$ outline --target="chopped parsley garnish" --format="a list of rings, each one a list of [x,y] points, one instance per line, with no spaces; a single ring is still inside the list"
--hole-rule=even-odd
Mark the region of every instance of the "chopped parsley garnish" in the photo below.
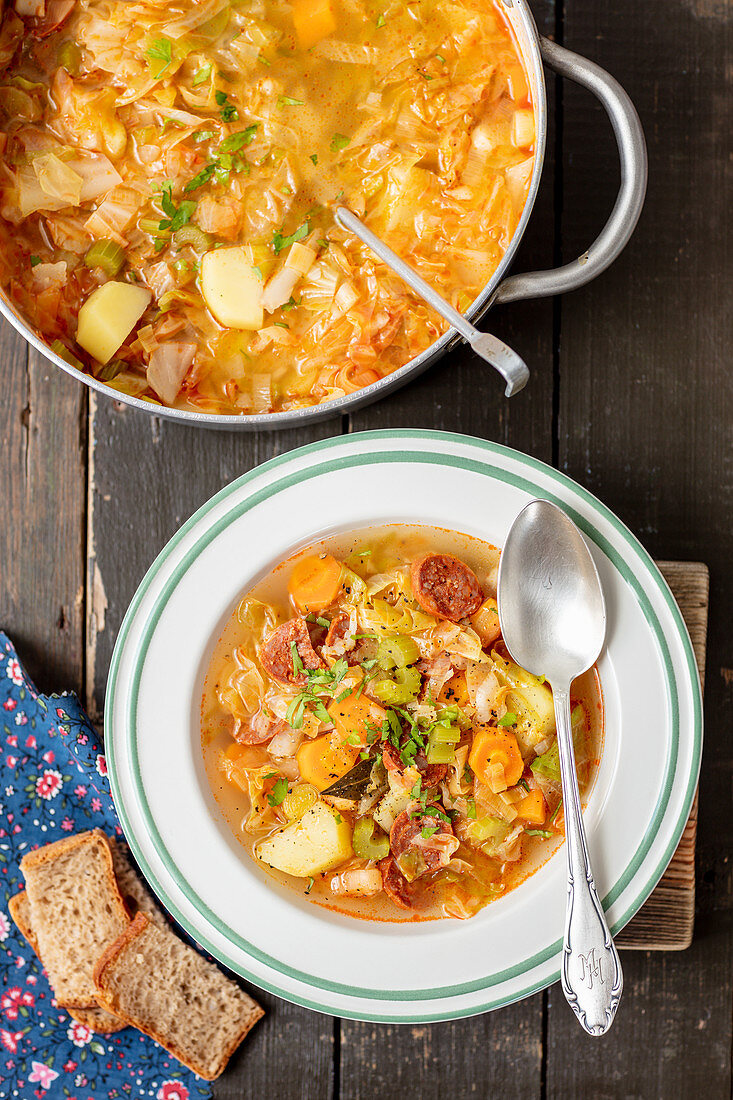
[[[172,197],[172,184],[163,185],[161,192],[161,207],[166,217],[159,222],[158,226],[159,230],[173,233],[189,222],[196,208],[196,202],[192,200],[183,201],[176,207]]]
[[[307,236],[309,231],[309,226],[306,220],[291,236],[283,237],[281,233],[277,231],[274,233],[272,242],[274,251],[277,254],[284,249],[301,240]],[[288,303],[283,307],[287,307]]]
[[[222,141],[218,148],[214,157],[185,187],[185,192],[190,192],[207,183],[214,177],[219,184],[225,184],[228,180],[231,171],[249,173],[250,165],[236,154],[245,146],[251,144],[255,137],[258,124],[253,124],[244,130],[231,135]],[[213,132],[199,132],[205,137],[209,138],[214,136]]]
[[[332,721],[320,696],[333,697],[337,688],[348,671],[348,664],[342,657],[329,669],[305,669],[297,649],[296,643],[291,641],[291,652],[295,676],[302,674],[307,677],[307,685],[290,703],[286,713],[286,721],[294,730],[302,727],[306,706],[322,724]],[[341,701],[352,693],[353,688],[348,688],[337,696],[336,702]],[[357,739],[353,744],[361,744],[361,740]]]
[[[308,884],[305,890],[305,893],[308,894],[310,893],[315,881],[315,880],[311,875],[308,880]]]
[[[152,75],[155,80],[158,80],[173,61],[173,51],[172,42],[168,39],[162,37],[154,40],[146,51],[146,56],[151,61]]]
[[[497,725],[503,727],[515,726],[517,721],[517,715],[513,712],[507,711],[503,717],[498,720]]]
[[[281,108],[285,106],[303,106],[305,101],[286,96],[280,96],[277,101],[277,107]]]
[[[34,267],[41,263],[41,258],[37,255],[30,255],[30,263],[32,267]]]
[[[351,139],[337,132],[333,135],[330,147],[332,152],[336,152],[345,149],[350,143]]]
[[[385,25],[386,21],[384,14],[380,13],[376,20],[376,27],[379,28],[383,27]]]
[[[280,308],[284,311],[290,310],[297,307],[301,303],[297,302],[291,295],[290,299]]]
[[[270,793],[268,793],[268,802],[270,806],[275,807],[281,805],[285,798],[288,792],[288,781],[285,777],[281,777],[276,780]]]
[[[309,156],[309,158],[315,166],[318,164],[318,158],[317,154],[314,153]]]
[[[239,117],[238,111],[234,105],[228,102],[228,94],[220,90],[215,93],[215,99],[218,106],[221,107],[220,114],[221,119],[225,122],[238,121]]]
[[[187,183],[184,190],[188,193],[202,186],[211,180],[214,174],[216,166],[214,163],[209,163],[194,177]]]
[[[244,147],[251,144],[255,140],[258,124],[255,123],[244,130],[230,135],[220,145],[218,150],[222,153],[236,153]]]
[[[306,616],[307,621],[317,624],[327,630],[331,627],[331,621],[323,617],[316,616],[315,614],[311,613]],[[282,326],[287,328],[288,326],[281,322],[280,323]]]
[[[444,65],[446,62],[446,60],[444,56],[440,54],[435,54],[436,58],[442,62]]]
[[[212,71],[212,63],[207,62],[201,66],[194,75],[192,79],[192,85],[195,87],[203,83],[210,78]]]

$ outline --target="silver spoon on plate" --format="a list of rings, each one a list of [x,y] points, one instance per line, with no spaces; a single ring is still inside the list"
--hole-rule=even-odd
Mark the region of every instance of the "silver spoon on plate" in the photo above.
[[[558,739],[565,823],[568,887],[561,979],[563,991],[582,1027],[591,1035],[604,1034],[613,1022],[623,988],[622,968],[594,884],[582,815],[576,772],[571,726],[570,691],[573,680],[593,666],[601,651],[606,633],[605,602],[595,564],[578,528],[560,508],[545,500],[534,500],[524,507],[512,525],[500,559],[497,600],[503,639],[514,661],[535,675],[544,675],[552,686]]]
[[[335,216],[340,225],[357,236],[388,266],[453,327],[460,333],[478,355],[493,366],[506,382],[505,396],[510,397],[522,390],[529,379],[529,371],[523,360],[507,345],[491,334],[479,331],[377,236],[348,208],[341,206],[336,209]]]

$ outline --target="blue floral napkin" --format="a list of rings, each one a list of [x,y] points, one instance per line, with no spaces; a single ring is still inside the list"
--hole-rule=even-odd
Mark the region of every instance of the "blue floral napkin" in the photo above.
[[[0,929],[0,1098],[51,1100],[109,1100],[144,1097],[159,1100],[192,1100],[211,1097],[210,1085],[185,1068],[151,1040],[130,1027],[109,1037],[95,1034],[57,1006],[43,968],[9,916],[8,899],[24,886],[18,863],[27,851],[69,834],[98,827],[113,835],[122,835],[113,806],[102,748],[87,715],[74,694],[40,696],[26,675],[7,636],[0,631]]]

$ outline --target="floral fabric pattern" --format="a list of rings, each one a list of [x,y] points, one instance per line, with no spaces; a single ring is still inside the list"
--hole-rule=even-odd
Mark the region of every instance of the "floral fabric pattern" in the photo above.
[[[9,916],[7,900],[25,886],[18,866],[25,852],[74,832],[99,827],[111,835],[123,836],[113,806],[102,747],[90,722],[75,695],[40,696],[25,674],[10,640],[0,631],[0,1100],[126,1100],[138,1097],[159,1100],[198,1100],[212,1096],[209,1084],[185,1068],[150,1039],[130,1027],[110,1036],[98,1035],[57,1006],[46,975],[34,953]]]

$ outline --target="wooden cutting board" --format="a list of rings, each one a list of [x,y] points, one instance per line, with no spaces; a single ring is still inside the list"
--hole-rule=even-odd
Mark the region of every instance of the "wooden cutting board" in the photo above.
[[[663,877],[643,907],[615,939],[619,948],[646,950],[683,950],[691,944],[693,934],[695,899],[695,854],[697,815],[697,793],[691,813],[678,847]],[[708,604],[709,578],[707,565],[697,562],[673,562],[659,561],[658,565],[678,603],[691,637],[701,681],[704,686]]]

